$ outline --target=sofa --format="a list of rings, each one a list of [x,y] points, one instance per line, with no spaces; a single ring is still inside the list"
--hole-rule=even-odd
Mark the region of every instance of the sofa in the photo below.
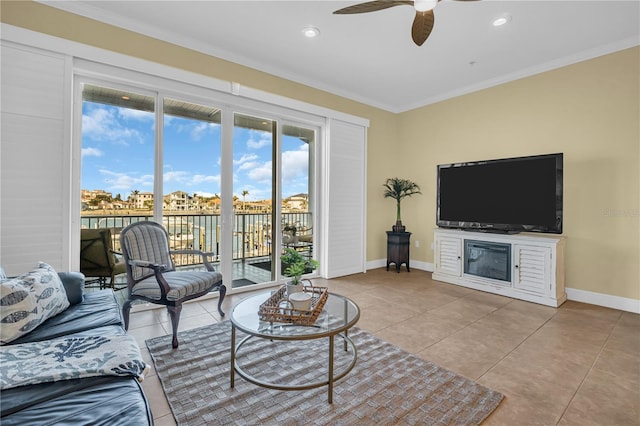
[[[46,308],[59,304],[59,310],[30,330],[33,324],[28,324],[20,328],[30,331],[10,341],[2,330],[3,344],[0,348],[0,379],[3,385],[0,395],[1,424],[5,426],[16,425],[132,425],[153,425],[153,418],[140,382],[144,375],[102,375],[92,372],[81,375],[62,375],[60,380],[38,379],[45,382],[6,388],[5,384],[15,376],[21,379],[34,380],[28,375],[47,368],[32,368],[40,362],[35,354],[36,364],[23,368],[21,357],[15,355],[17,349],[40,345],[45,346],[51,342],[76,342],[88,339],[103,339],[107,336],[131,340],[135,345],[135,351],[139,353],[135,339],[125,334],[120,306],[112,289],[84,293],[84,276],[78,272],[56,273],[64,289],[64,299],[59,303],[50,302],[55,289],[41,292],[33,303],[48,302]],[[10,311],[7,307],[26,297],[25,292],[16,291],[6,277],[2,282],[3,294],[1,302],[3,310],[1,328],[21,318],[25,315]],[[10,358],[19,366],[12,369],[7,367]],[[39,311],[36,307],[27,313]],[[13,289],[12,296],[6,293]]]

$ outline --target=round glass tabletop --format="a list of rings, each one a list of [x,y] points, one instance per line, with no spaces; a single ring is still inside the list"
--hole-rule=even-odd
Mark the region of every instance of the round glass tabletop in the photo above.
[[[274,292],[265,292],[247,298],[238,303],[233,309],[230,318],[234,326],[241,331],[256,336],[281,340],[302,340],[319,338],[334,335],[350,328],[359,320],[360,312],[356,303],[346,297],[337,294],[329,293],[322,312],[314,325],[310,326],[270,322],[260,320],[258,313],[260,305],[266,301]]]

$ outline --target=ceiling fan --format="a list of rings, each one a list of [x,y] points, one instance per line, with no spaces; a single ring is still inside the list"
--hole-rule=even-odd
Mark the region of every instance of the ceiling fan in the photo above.
[[[333,12],[335,14],[352,14],[372,12],[381,10],[396,6],[403,5],[414,6],[416,13],[412,28],[412,38],[416,45],[421,46],[429,36],[434,26],[434,14],[433,10],[440,0],[376,0],[358,4],[340,9]],[[457,0],[460,1],[477,1],[475,0]]]

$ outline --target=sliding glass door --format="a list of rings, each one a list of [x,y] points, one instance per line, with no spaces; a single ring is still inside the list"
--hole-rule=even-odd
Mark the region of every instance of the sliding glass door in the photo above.
[[[279,222],[281,226],[281,245],[283,250],[290,249],[296,250],[309,259],[314,258],[314,217],[315,195],[313,174],[314,168],[316,130],[293,124],[282,125],[281,162],[279,179],[281,190],[280,215]]]
[[[151,218],[153,210],[154,188],[155,128],[156,124],[155,99],[153,95],[140,93],[127,89],[86,84],[83,88],[82,97],[82,131],[80,193],[80,226],[82,230],[93,229],[109,229],[112,240],[112,246],[115,251],[119,251],[119,232],[130,223]],[[86,262],[81,251],[81,258]]]
[[[220,218],[221,110],[215,107],[167,97],[163,98],[162,156],[162,195],[161,200],[162,222],[169,234],[170,248],[175,250],[186,249],[198,249],[215,255],[214,259],[217,264],[220,258],[221,223]],[[177,264],[187,266],[194,265],[197,259],[192,256],[181,255],[174,259]]]
[[[234,113],[233,150],[233,257],[234,261],[233,274],[233,286],[237,287],[272,281],[276,279],[273,264],[273,228],[274,202],[277,198],[274,183],[276,160],[276,120],[244,114]]]
[[[291,124],[285,124],[278,120],[237,113],[234,115],[233,172],[233,205],[234,217],[233,242],[234,258],[233,279],[236,287],[273,281],[283,272],[279,260],[283,248],[292,248],[311,258],[313,254],[313,189],[311,175],[316,131]]]
[[[147,93],[104,84],[83,84],[82,92],[81,228],[110,228],[115,250],[119,249],[118,234],[123,227],[140,220],[157,220],[168,230],[171,249],[197,249],[214,254],[214,261],[224,272],[229,289],[277,281],[282,272],[279,260],[283,248],[293,248],[310,258],[314,256],[315,154],[317,128],[298,124],[275,115],[232,112],[213,103],[174,95],[165,97],[158,92]],[[180,255],[175,261],[180,268],[199,268],[199,261],[192,256]],[[230,211],[232,220],[224,222],[225,213]]]

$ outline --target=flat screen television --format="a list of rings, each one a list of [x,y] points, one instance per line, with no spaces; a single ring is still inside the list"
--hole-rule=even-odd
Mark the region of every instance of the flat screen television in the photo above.
[[[561,234],[563,219],[563,153],[552,154],[438,165],[437,170],[437,225],[441,227],[480,231],[505,233],[534,232]]]

